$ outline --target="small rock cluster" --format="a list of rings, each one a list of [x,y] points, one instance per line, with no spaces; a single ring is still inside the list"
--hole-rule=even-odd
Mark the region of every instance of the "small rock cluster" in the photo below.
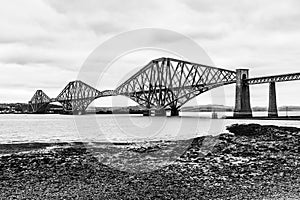
[[[130,151],[140,153],[145,153],[154,152],[160,150],[162,145],[160,144],[154,143],[156,144],[148,143],[144,143],[140,144],[134,145],[128,148],[127,150]]]

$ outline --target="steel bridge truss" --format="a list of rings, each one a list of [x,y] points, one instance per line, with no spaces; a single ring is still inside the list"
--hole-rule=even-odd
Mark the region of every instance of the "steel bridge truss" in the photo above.
[[[80,112],[85,111],[89,104],[101,95],[101,92],[85,83],[77,80],[78,81],[73,81],[68,84],[57,97],[55,100],[56,101],[61,103],[65,111],[72,112]]]
[[[37,90],[34,95],[29,102],[30,110],[31,108],[32,112],[36,113],[40,112],[44,112],[44,111],[49,103],[51,102],[51,99],[41,90]]]
[[[123,83],[115,90],[106,90],[101,92],[87,84],[79,80],[70,82],[55,99],[51,99],[41,90],[37,90],[29,102],[30,109],[36,113],[41,112],[45,112],[47,105],[52,102],[60,102],[65,110],[73,113],[85,111],[91,102],[100,97],[121,95],[126,96],[143,106],[149,109],[169,109],[176,111],[186,103],[195,97],[211,89],[236,82],[236,72],[219,68],[213,67],[170,58],[160,58],[152,61]],[[247,79],[243,80],[250,85],[277,82],[300,80],[300,73],[289,74],[274,76],[270,76]]]
[[[76,113],[85,111],[91,102],[100,97],[109,96],[123,95],[128,97],[146,108],[163,109],[170,108],[173,110],[177,110],[187,102],[200,94],[217,87],[236,82],[236,72],[232,71],[184,61],[170,58],[161,58],[152,61],[140,70],[134,75],[122,84],[115,90],[106,90],[101,92],[87,84],[79,80],[70,82],[57,97],[58,98],[51,99],[39,89],[30,102],[34,112],[39,111],[43,106],[47,105],[51,102],[59,102],[62,104],[64,111]]]
[[[236,82],[236,72],[194,63],[184,61],[170,58],[161,58],[152,61],[130,78],[118,87],[115,91],[115,95],[124,95],[135,101],[139,104],[149,108],[153,108],[157,109],[164,108],[178,109],[187,102],[197,96],[211,89]]]

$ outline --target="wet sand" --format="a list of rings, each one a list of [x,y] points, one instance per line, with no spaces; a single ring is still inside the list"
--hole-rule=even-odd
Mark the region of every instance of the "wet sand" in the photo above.
[[[0,199],[137,199],[300,199],[300,129],[295,128],[253,125],[234,125],[228,128],[231,133],[196,138],[188,141],[161,141],[136,144],[101,144],[93,145],[81,143],[70,144],[66,143],[54,144],[41,143],[37,144],[0,145],[0,151],[2,155],[0,159]]]

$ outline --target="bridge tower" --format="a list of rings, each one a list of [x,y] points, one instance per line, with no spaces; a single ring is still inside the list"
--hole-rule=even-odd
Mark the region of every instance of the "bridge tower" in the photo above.
[[[251,118],[252,116],[252,112],[250,102],[250,93],[249,86],[245,80],[249,78],[249,70],[247,69],[237,69],[236,72],[236,95],[235,104],[234,117],[237,118]]]
[[[277,104],[276,93],[276,87],[275,82],[270,82],[269,85],[269,104],[268,113],[268,117],[273,118],[279,117],[278,116]]]

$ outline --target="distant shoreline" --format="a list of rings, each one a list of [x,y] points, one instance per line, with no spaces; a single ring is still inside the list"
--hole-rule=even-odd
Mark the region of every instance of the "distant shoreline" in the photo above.
[[[296,121],[300,120],[300,116],[280,116],[275,118],[273,117],[257,117],[247,118],[243,118],[241,119],[248,120],[294,120]],[[229,117],[225,117],[225,119],[240,119],[242,118]]]

